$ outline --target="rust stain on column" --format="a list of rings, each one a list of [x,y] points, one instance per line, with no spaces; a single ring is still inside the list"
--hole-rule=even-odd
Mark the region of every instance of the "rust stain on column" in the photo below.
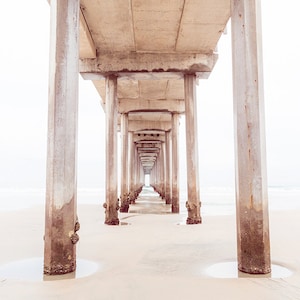
[[[263,274],[271,272],[270,262],[270,258],[269,237],[268,232],[264,230],[265,226],[264,221],[268,219],[268,216],[264,216],[262,211],[257,211],[254,209],[248,210],[244,208],[243,212],[245,216],[241,221],[241,225],[242,231],[239,238],[240,240],[239,242],[240,246],[239,250],[242,255],[240,255],[240,259],[238,265],[239,270],[249,273],[254,274]]]
[[[46,225],[45,244],[44,267],[44,274],[51,275],[60,275],[76,271],[76,256],[75,245],[79,239],[79,238],[76,232],[79,228],[75,226],[79,223],[74,217],[75,213],[71,211],[74,210],[74,199],[71,199],[71,201],[60,208],[57,208],[53,205],[49,211],[48,209],[49,216],[46,216]],[[56,216],[53,218],[50,216]]]

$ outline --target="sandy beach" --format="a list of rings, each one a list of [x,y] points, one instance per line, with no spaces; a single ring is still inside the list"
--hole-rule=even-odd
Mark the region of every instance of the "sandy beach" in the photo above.
[[[185,214],[158,214],[158,212],[167,211],[168,207],[159,198],[152,198],[153,206],[145,201],[132,206],[129,213],[120,213],[121,226],[104,226],[104,213],[101,205],[78,205],[78,213],[81,225],[79,242],[77,248],[78,271],[75,278],[62,277],[58,280],[50,280],[42,276],[43,239],[44,225],[44,206],[40,205],[19,210],[0,211],[1,224],[0,231],[1,239],[0,272],[0,300],[15,299],[131,299],[228,299],[262,299],[266,300],[289,299],[300,299],[300,241],[299,237],[300,227],[300,210],[270,211],[271,254],[273,266],[287,268],[292,274],[279,273],[268,276],[247,276],[226,270],[216,271],[213,267],[224,263],[231,266],[236,260],[236,232],[234,215],[205,216],[201,225],[184,225]]]

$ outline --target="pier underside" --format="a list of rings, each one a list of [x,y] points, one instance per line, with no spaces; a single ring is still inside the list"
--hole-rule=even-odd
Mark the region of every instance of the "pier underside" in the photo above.
[[[185,115],[186,133],[187,199],[185,205],[187,212],[186,224],[202,224],[198,157],[197,108],[197,96],[202,90],[196,87],[201,79],[208,79],[217,61],[217,43],[231,16],[233,59],[234,122],[235,127],[238,266],[240,270],[250,273],[270,273],[270,255],[264,130],[263,87],[259,1],[212,0],[170,1],[114,0],[110,1],[96,0],[50,0],[51,22],[47,175],[47,191],[45,241],[45,273],[52,274],[73,272],[76,267],[76,248],[79,226],[76,203],[77,187],[76,167],[78,96],[78,72],[84,79],[92,81],[99,94],[99,102],[105,111],[106,127],[105,149],[106,153],[106,195],[104,201],[105,225],[120,225],[119,213],[127,213],[136,202],[145,182],[145,176],[149,176],[150,184],[173,214],[180,213],[179,172],[179,128],[181,115]],[[121,172],[120,192],[118,188],[118,133],[121,138]]]

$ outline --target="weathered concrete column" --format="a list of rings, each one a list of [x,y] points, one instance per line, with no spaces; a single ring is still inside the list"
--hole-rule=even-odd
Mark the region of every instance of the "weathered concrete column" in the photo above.
[[[134,203],[135,198],[134,193],[134,157],[135,153],[133,137],[133,132],[129,132],[128,135],[129,152],[128,171],[129,172],[128,179],[128,188],[130,196],[130,202]]]
[[[141,168],[140,167],[140,159],[138,154],[137,152],[136,167],[136,190],[138,190],[140,186],[140,175],[141,177],[140,172]]]
[[[134,146],[135,151],[134,166],[134,172],[133,176],[134,180],[134,188],[135,192],[137,190],[138,182],[138,151],[135,143]]]
[[[169,132],[165,132],[165,165],[166,163],[165,176],[166,183],[165,190],[165,194],[166,192],[165,198],[166,204],[171,204],[171,199],[170,188],[171,184],[170,171],[170,132],[168,131]]]
[[[129,155],[128,168],[129,176],[128,180],[129,190],[132,191],[133,189],[133,171],[134,153],[134,149],[133,134],[134,133],[130,132],[128,134]]]
[[[152,176],[151,183],[151,184],[154,188],[156,184],[156,162],[155,160],[153,167],[151,171],[151,178]]]
[[[124,112],[121,116],[121,136],[122,140],[121,155],[121,201],[120,212],[128,212],[129,208],[128,186],[128,114]]]
[[[164,200],[166,196],[166,154],[165,143],[161,143],[161,167],[162,175],[161,173],[162,178],[161,182],[162,188],[161,186],[162,191],[162,195],[161,195]]]
[[[179,157],[178,149],[179,127],[179,114],[173,112],[172,117],[172,213],[179,213]]]
[[[140,187],[144,185],[145,180],[145,176],[143,167],[142,166],[141,161],[139,162],[140,164],[140,178],[139,183],[140,181]]]
[[[118,106],[117,97],[117,76],[111,75],[106,77],[106,94],[105,105],[106,127],[106,201],[105,205],[106,210],[105,215],[105,224],[112,225],[119,225],[118,212],[119,207],[118,198],[118,192],[117,159],[117,104]]]
[[[76,267],[76,249],[75,245],[79,238],[76,232],[79,228],[76,215],[77,183],[76,169],[77,159],[77,134],[78,112],[78,43],[79,21],[79,0],[66,1],[52,0],[51,5],[50,61],[49,78],[48,132],[47,169],[44,250],[44,274],[53,275],[63,274],[75,271]]]
[[[196,76],[192,74],[184,75],[185,104],[186,132],[186,148],[187,170],[187,191],[188,199],[186,205],[188,212],[188,217],[186,221],[187,224],[198,224],[202,222],[200,214],[200,206],[201,206],[199,190],[199,180],[198,157],[198,144],[197,121],[197,114],[196,91]]]
[[[250,0],[231,0],[232,47],[233,67],[233,86],[234,108],[236,172],[236,191],[238,263],[239,270],[252,274],[259,273],[269,273],[271,269],[270,256],[269,225],[266,166],[265,134],[264,123],[264,106],[263,83],[260,6],[260,1]]]
[[[157,189],[160,196],[162,196],[162,165],[161,160],[162,162],[161,158],[162,154],[161,149],[160,150],[157,157],[157,181],[158,179],[157,185]]]

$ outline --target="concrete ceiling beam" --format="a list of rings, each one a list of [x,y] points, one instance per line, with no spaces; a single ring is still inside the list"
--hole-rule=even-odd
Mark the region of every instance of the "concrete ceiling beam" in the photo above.
[[[169,121],[142,121],[134,120],[136,121],[130,120],[129,123],[128,127],[128,131],[133,131],[152,130],[158,130],[167,131],[171,130],[172,126],[171,122]]]
[[[108,52],[106,53],[98,53],[96,58],[81,58],[79,61],[79,70],[81,74],[86,73],[98,73],[104,75],[114,73],[128,73],[129,76],[132,71],[138,73],[140,72],[145,73],[149,72],[158,73],[166,72],[181,73],[212,72],[218,57],[216,53],[207,54],[191,53],[149,53],[127,52]]]
[[[82,9],[80,9],[80,18],[79,37],[80,42],[79,45],[79,54],[80,58],[96,58],[96,48],[92,37],[87,24],[84,16],[82,12]]]
[[[139,99],[135,100],[131,99],[119,99],[119,105],[118,109],[119,113],[128,113],[137,110],[156,110],[160,109],[162,110],[166,110],[169,112],[184,113],[185,111],[185,106],[184,99],[178,99],[156,100],[149,100]]]

